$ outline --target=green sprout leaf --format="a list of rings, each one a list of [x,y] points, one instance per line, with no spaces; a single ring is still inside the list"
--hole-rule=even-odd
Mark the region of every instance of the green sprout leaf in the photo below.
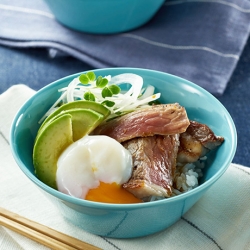
[[[94,72],[87,72],[87,74],[86,74],[89,79],[89,81],[95,81],[96,77]]]
[[[84,95],[84,99],[88,101],[95,101],[95,97],[94,94],[89,91],[87,92],[85,92]]]
[[[120,87],[119,87],[116,85],[111,85],[107,87],[104,87],[102,91],[102,96],[103,98],[107,97],[111,97],[115,94],[121,93],[119,92],[121,91]]]
[[[116,85],[111,85],[108,87],[113,94],[119,94],[121,91],[120,87]]]
[[[96,86],[99,88],[103,88],[108,84],[108,80],[106,78],[102,78],[102,76],[98,76],[97,80],[96,81]]]
[[[108,97],[112,97],[112,95],[113,95],[111,91],[108,87],[104,87],[102,91],[102,93],[101,93],[103,98]]]
[[[95,72],[88,72],[85,74],[81,74],[79,77],[79,81],[83,84],[85,85],[92,81],[94,81],[96,77],[94,73]]]
[[[115,104],[115,102],[107,100],[104,101],[100,104],[102,104],[108,107],[113,107]]]
[[[82,84],[86,84],[85,85],[89,83],[89,79],[87,75],[86,74],[82,74],[79,76],[79,80]]]

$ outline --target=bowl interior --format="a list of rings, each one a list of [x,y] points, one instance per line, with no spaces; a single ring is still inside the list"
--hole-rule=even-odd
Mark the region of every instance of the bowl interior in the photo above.
[[[155,92],[161,92],[161,103],[173,103],[177,102],[186,108],[189,118],[208,125],[216,134],[225,137],[225,142],[218,149],[212,152],[208,158],[206,170],[202,181],[207,183],[216,181],[225,171],[231,162],[236,150],[236,130],[231,117],[222,104],[214,97],[205,90],[190,82],[178,77],[164,73],[155,71],[141,69],[127,68],[115,68],[113,69],[103,69],[95,70],[96,76],[115,75],[122,73],[134,73],[143,77],[145,85],[151,84],[156,88]],[[57,89],[67,86],[72,79],[79,74],[76,74],[71,76],[61,79],[48,85],[39,91],[22,106],[14,119],[11,130],[11,146],[14,157],[22,171],[34,182],[44,190],[55,195],[60,192],[53,190],[38,180],[34,174],[34,168],[32,162],[32,152],[34,140],[39,126],[38,122],[44,114],[60,95]]]

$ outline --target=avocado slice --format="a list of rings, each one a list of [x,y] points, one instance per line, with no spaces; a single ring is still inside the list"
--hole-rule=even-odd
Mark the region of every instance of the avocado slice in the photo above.
[[[91,101],[80,100],[76,101],[64,104],[61,106],[47,117],[42,124],[39,130],[49,121],[62,112],[73,109],[89,109],[97,112],[103,115],[104,117],[104,119],[109,116],[111,112],[108,108],[101,104]]]
[[[72,117],[72,123],[73,137],[73,141],[75,141],[79,139],[93,131],[104,119],[103,115],[99,113],[89,109],[80,109],[76,108],[78,109],[72,109],[64,111],[63,114],[70,114]],[[60,113],[59,116],[61,115]]]
[[[73,143],[72,123],[71,114],[65,114],[52,121],[37,137],[34,144],[33,153],[33,162],[35,170],[35,173],[40,180],[49,186],[53,188],[57,189],[56,181],[57,161],[62,152],[71,144]]]
[[[41,127],[40,128],[37,135],[38,137],[42,132],[43,130],[47,128],[48,125],[59,117],[66,114],[70,114],[72,119],[73,139],[75,141],[90,133],[93,130],[104,120],[104,116],[101,114],[92,110],[88,109],[77,108],[75,109],[65,110],[54,116],[49,120]]]
[[[33,162],[36,174],[38,178],[46,184],[53,188],[57,189],[56,181],[57,163],[59,157],[64,150],[71,144],[75,141],[90,133],[94,129],[104,120],[104,116],[99,113],[89,109],[73,109],[67,110],[53,117],[49,122],[47,122],[39,132],[36,137],[33,152]]]

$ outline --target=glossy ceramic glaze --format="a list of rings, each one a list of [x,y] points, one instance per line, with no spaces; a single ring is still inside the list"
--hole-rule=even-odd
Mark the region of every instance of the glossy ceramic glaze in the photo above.
[[[96,76],[115,75],[127,72],[134,73],[142,76],[144,80],[145,85],[150,84],[156,86],[156,92],[162,92],[161,102],[170,103],[177,102],[186,107],[189,118],[206,124],[210,126],[216,134],[225,137],[225,142],[218,149],[209,155],[207,165],[201,185],[193,190],[181,195],[168,199],[147,203],[122,205],[98,203],[78,199],[61,193],[47,186],[37,179],[34,173],[34,168],[32,162],[32,149],[34,140],[39,126],[38,121],[59,96],[57,90],[62,87],[67,86],[72,79],[78,75],[78,74],[64,78],[50,84],[39,91],[21,107],[14,120],[11,129],[11,146],[14,157],[17,163],[26,176],[47,195],[51,202],[55,204],[61,212],[68,220],[89,232],[100,235],[117,238],[129,238],[143,236],[157,232],[165,229],[180,219],[180,217],[194,205],[205,192],[209,188],[219,179],[226,170],[231,162],[236,150],[236,144],[237,138],[235,126],[228,112],[220,102],[205,90],[190,82],[175,76],[160,72],[141,69],[125,68],[116,68],[112,69],[105,69],[95,70]]]
[[[70,28],[80,31],[91,33],[108,34],[127,31],[138,27],[144,24],[152,18],[165,1],[166,0],[100,0],[45,0],[45,1],[59,22]]]

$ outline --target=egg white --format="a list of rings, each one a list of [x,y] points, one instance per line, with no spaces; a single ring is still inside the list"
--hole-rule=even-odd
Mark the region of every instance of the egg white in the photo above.
[[[129,151],[124,148],[120,143],[108,136],[96,135],[90,136],[88,135],[70,145],[60,156],[57,163],[57,170],[56,179],[58,190],[64,193],[80,198],[85,198],[89,190],[98,187],[100,182],[110,183],[110,184],[114,182],[120,185],[128,181],[132,172],[132,157]]]

